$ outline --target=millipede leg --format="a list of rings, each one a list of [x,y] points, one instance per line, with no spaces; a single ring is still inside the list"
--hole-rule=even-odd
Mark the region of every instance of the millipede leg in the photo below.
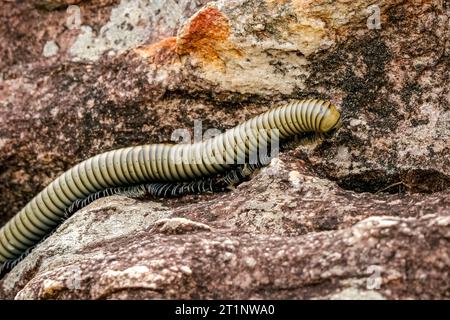
[[[0,279],[10,271],[19,263],[23,260],[24,260],[27,255],[33,250],[35,246],[29,248],[25,251],[18,257],[15,259],[6,260],[6,261],[1,264],[0,265]]]

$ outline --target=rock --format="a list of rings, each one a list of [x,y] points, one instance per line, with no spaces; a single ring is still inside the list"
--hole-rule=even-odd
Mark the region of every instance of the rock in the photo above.
[[[173,218],[169,219],[162,219],[155,222],[154,228],[155,232],[166,234],[180,234],[187,233],[200,230],[207,231],[211,231],[211,228],[207,225],[202,223],[198,223],[184,218]]]
[[[309,232],[303,235],[277,235],[271,232],[249,232],[239,225],[230,228],[228,218],[221,217],[207,223],[215,228],[213,232],[198,231],[163,235],[151,231],[151,226],[160,215],[179,216],[181,208],[168,210],[162,207],[149,207],[149,202],[132,202],[125,198],[115,197],[109,201],[103,201],[82,210],[36,249],[4,279],[2,286],[8,296],[23,299],[173,298],[215,298],[228,299],[251,298],[257,299],[272,298],[433,298],[446,297],[450,283],[449,262],[450,216],[437,213],[416,217],[374,216],[348,227],[336,228],[326,232]],[[258,186],[258,181],[252,181],[235,192],[240,193]],[[314,224],[315,219],[304,214],[303,218]],[[204,211],[198,221],[208,220]],[[254,216],[248,215],[249,224]],[[196,215],[185,215],[191,219]]]
[[[11,31],[0,28],[0,39],[10,46],[1,49],[0,105],[1,221],[6,221],[54,178],[78,162],[97,153],[124,146],[169,141],[174,129],[191,128],[197,119],[203,119],[202,128],[229,128],[289,98],[318,97],[331,99],[343,111],[344,125],[335,136],[320,143],[301,145],[291,140],[270,165],[231,192],[171,199],[132,199],[116,196],[99,200],[73,215],[0,282],[0,297],[23,299],[127,298],[260,298],[277,299],[294,298],[337,299],[448,298],[450,261],[450,79],[449,7],[429,1],[384,1],[381,7],[373,6],[377,1],[293,1],[220,0],[214,1],[179,2],[173,16],[165,12],[141,28],[121,29],[120,12],[136,12],[135,2],[78,2],[83,14],[99,10],[95,17],[88,15],[81,25],[102,32],[82,38],[79,31],[63,31],[63,10],[36,9],[32,4],[6,4],[13,14],[2,13],[0,20],[25,27],[42,16],[42,27],[28,28],[26,37],[20,38],[21,28]],[[54,55],[43,55],[43,47],[51,40],[60,48]],[[155,8],[147,5],[139,14],[149,17]],[[108,44],[106,38],[118,39],[118,43]]]

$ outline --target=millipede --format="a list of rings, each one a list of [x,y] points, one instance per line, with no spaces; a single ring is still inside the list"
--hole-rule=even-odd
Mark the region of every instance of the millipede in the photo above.
[[[69,169],[53,181],[30,201],[0,229],[0,272],[11,268],[70,215],[97,199],[115,194],[121,194],[132,197],[147,195],[158,197],[175,197],[195,193],[222,191],[246,179],[256,170],[269,162],[279,141],[301,134],[311,134],[330,135],[341,126],[341,115],[335,106],[329,101],[314,99],[307,99],[287,102],[280,106],[269,110],[237,126],[209,139],[191,144],[153,144],[123,148],[103,153],[90,158]]]

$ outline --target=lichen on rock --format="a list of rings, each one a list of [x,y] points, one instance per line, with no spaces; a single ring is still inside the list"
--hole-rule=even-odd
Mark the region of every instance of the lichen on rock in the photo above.
[[[0,40],[10,45],[0,48],[0,220],[3,224],[54,178],[80,161],[101,152],[133,145],[170,141],[173,130],[190,127],[201,118],[204,131],[209,128],[227,129],[289,99],[311,97],[331,99],[343,113],[343,126],[332,138],[304,145],[294,140],[283,146],[280,155],[248,181],[229,192],[190,196],[177,199],[133,199],[118,195],[96,201],[73,215],[0,281],[0,297],[22,299],[119,299],[150,298],[293,299],[349,299],[448,298],[450,283],[450,91],[450,8],[435,1],[383,1],[379,8],[376,1],[299,1],[295,0],[171,1],[173,10],[154,7],[160,2],[130,1],[58,1],[7,3],[0,14]],[[77,5],[90,36],[66,27],[68,5]],[[369,25],[378,13],[380,18],[375,28]]]

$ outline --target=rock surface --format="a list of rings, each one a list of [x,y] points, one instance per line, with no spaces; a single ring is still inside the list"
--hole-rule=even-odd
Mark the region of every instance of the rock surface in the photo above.
[[[79,161],[103,151],[126,146],[170,140],[173,129],[192,128],[194,121],[201,118],[203,128],[228,128],[287,99],[309,97],[329,98],[339,106],[344,116],[344,125],[335,137],[323,142],[302,146],[293,141],[284,148],[279,158],[232,192],[167,200],[131,199],[117,196],[98,200],[71,217],[0,282],[0,297],[23,299],[118,298],[374,298],[450,298],[450,7],[439,1],[383,1],[382,7],[372,6],[376,1],[340,1],[254,0],[209,1],[168,1],[177,9],[158,11],[146,1],[55,1],[19,3],[7,2],[0,19],[19,28],[0,28],[0,40],[10,45],[0,48],[0,222],[4,222],[53,179]],[[71,29],[64,25],[76,8],[65,5],[78,4],[84,28]]]

